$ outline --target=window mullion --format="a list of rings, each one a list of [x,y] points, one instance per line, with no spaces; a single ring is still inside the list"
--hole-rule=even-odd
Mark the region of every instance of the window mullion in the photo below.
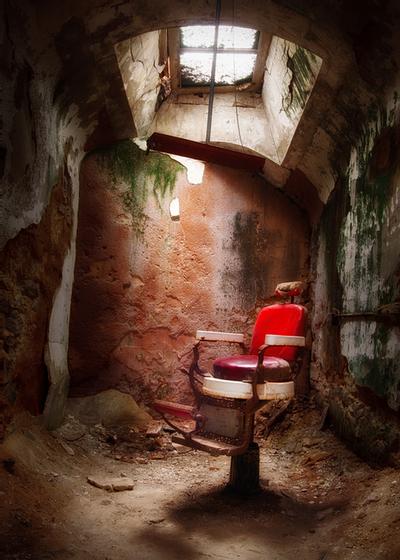
[[[217,54],[222,53],[234,53],[253,54],[257,54],[259,49],[235,48],[222,48],[220,47],[215,49],[211,47],[180,47],[180,54],[191,53],[212,53],[216,52]]]

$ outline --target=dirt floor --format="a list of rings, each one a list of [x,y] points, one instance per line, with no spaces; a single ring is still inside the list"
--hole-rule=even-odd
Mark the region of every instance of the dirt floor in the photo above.
[[[245,497],[232,494],[226,487],[229,471],[229,458],[216,457],[171,444],[170,433],[155,422],[148,430],[134,426],[110,429],[98,424],[87,426],[70,414],[62,428],[50,434],[41,425],[41,421],[24,415],[19,418],[0,452],[0,559],[5,560],[89,559],[98,560],[187,560],[204,558],[258,560],[400,560],[400,471],[395,468],[373,469],[346,449],[330,430],[320,430],[321,412],[310,403],[297,403],[266,439],[264,435],[266,419],[260,419],[257,430],[261,451],[260,465],[262,490],[257,495]],[[105,486],[131,489],[112,491],[96,487],[92,483]]]

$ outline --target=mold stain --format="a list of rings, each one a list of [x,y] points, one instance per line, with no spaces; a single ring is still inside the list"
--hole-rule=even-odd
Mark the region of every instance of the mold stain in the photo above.
[[[251,308],[260,299],[264,297],[266,289],[267,253],[267,239],[268,233],[260,224],[260,219],[257,212],[245,213],[237,212],[233,220],[233,231],[229,249],[239,257],[239,270],[228,269],[224,271],[222,279],[222,287],[224,292],[229,292],[233,289],[236,293],[240,293],[243,303],[247,308]]]
[[[399,128],[396,122],[397,96],[391,109],[373,106],[369,110],[369,125],[365,126],[357,144],[353,149],[347,174],[343,177],[342,182],[348,201],[338,229],[338,244],[336,250],[336,267],[343,290],[343,312],[376,311],[378,307],[394,302],[399,299],[397,270],[398,266],[392,256],[400,253],[400,245],[395,230],[399,223],[399,218],[393,215],[392,202],[398,188],[397,182],[400,165],[399,157],[400,139]],[[347,356],[350,375],[358,385],[370,388],[377,395],[386,399],[390,407],[396,410],[400,407],[399,393],[400,377],[400,354],[398,350],[398,329],[392,326],[361,321],[341,327],[342,351]]]

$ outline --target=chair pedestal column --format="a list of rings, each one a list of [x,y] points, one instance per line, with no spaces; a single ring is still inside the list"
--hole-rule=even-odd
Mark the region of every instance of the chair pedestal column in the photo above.
[[[242,494],[253,494],[260,491],[259,478],[259,447],[257,443],[252,442],[247,451],[243,454],[231,457],[230,475],[229,482],[229,488],[233,491]]]

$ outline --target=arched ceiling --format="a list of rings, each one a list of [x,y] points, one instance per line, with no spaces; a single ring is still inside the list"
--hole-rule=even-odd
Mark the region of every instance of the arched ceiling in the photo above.
[[[400,19],[396,3],[372,1],[343,2],[339,0],[302,1],[298,0],[255,0],[247,2],[223,0],[221,21],[254,27],[285,38],[318,54],[324,60],[319,77],[282,167],[273,164],[266,172],[267,178],[283,187],[294,170],[317,191],[320,201],[325,202],[334,186],[339,168],[352,140],[357,133],[357,125],[363,112],[388,84],[397,70],[394,28]],[[55,3],[50,0],[43,0],[37,4],[37,17],[39,32],[47,33],[50,50],[53,39],[62,65],[59,84],[60,99],[66,104],[76,104],[81,122],[88,132],[87,148],[91,149],[100,143],[135,136],[135,129],[115,54],[114,45],[128,38],[150,30],[214,21],[215,4],[206,0],[194,0],[189,3],[182,0],[160,0],[152,2],[121,0],[116,1],[94,0]]]

